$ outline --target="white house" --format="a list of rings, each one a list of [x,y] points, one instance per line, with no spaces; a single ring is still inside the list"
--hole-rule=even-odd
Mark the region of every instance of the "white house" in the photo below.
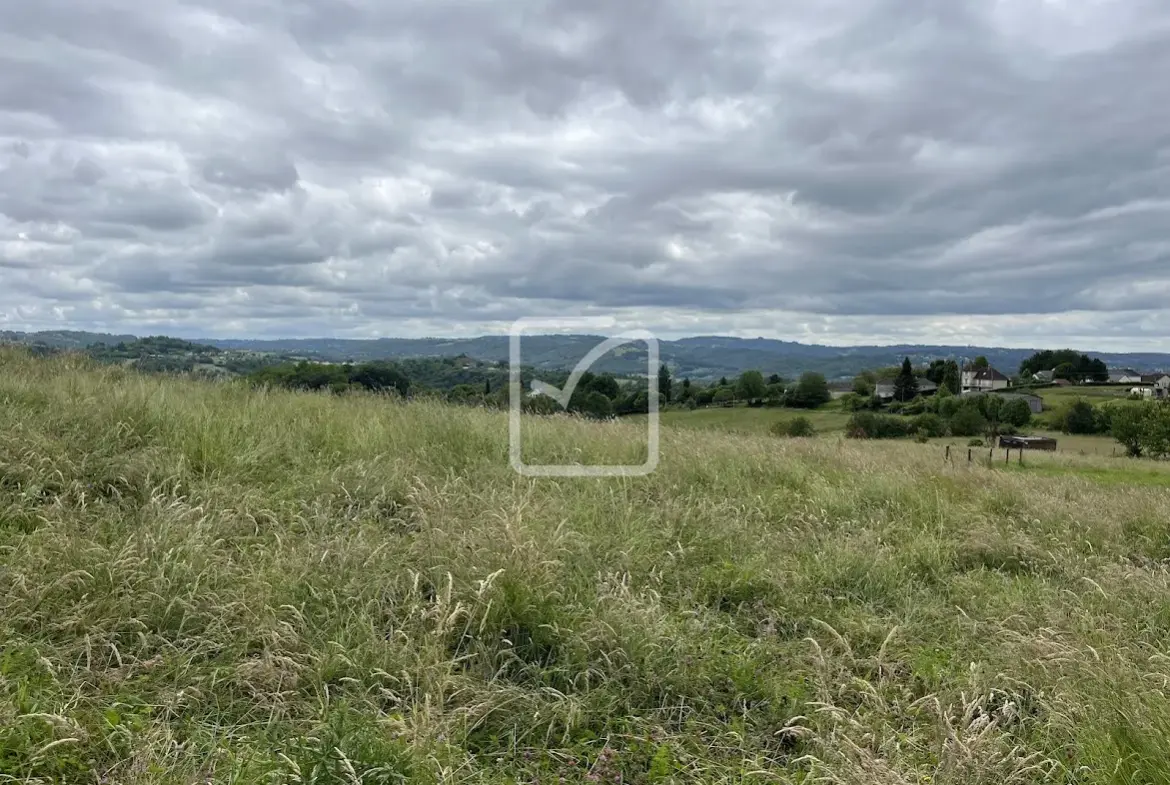
[[[1033,374],[1033,380],[1040,382],[1052,382],[1054,379],[1054,370],[1047,370],[1043,371],[1040,371]]]
[[[1170,398],[1170,374],[1155,375],[1153,383],[1154,397],[1161,399]]]
[[[982,368],[967,367],[962,371],[961,380],[961,392],[965,393],[976,392],[990,392],[1008,388],[1011,384],[1010,379],[992,367]]]
[[[1139,384],[1143,382],[1143,375],[1131,369],[1124,369],[1110,373],[1110,382],[1125,384]]]

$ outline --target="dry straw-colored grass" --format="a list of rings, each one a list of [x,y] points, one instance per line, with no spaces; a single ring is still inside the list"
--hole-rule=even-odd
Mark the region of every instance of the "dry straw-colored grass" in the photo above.
[[[742,783],[1169,783],[1170,491],[1145,469],[1130,483],[1127,463],[1057,458],[1037,468],[944,464],[938,447],[782,439],[681,430],[664,433],[662,467],[651,477],[625,480],[522,479],[507,467],[507,421],[501,413],[373,398],[302,395],[141,376],[72,359],[36,360],[8,350],[0,361],[0,782],[155,783],[609,782]],[[639,427],[555,419],[529,423],[532,456],[591,462],[640,459]]]

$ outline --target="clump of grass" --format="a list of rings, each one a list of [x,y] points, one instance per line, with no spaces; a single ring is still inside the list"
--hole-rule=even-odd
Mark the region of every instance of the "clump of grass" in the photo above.
[[[79,783],[623,782],[1129,783],[1166,781],[1168,762],[1158,746],[1170,721],[1163,689],[1170,675],[1161,647],[1169,628],[1163,486],[1151,480],[1095,482],[1096,459],[1052,456],[1050,472],[941,461],[920,446],[666,428],[660,470],[646,478],[604,480],[522,479],[508,467],[505,414],[362,395],[313,395],[144,376],[67,356],[41,360],[4,349],[0,364],[0,781]],[[526,458],[597,463],[639,462],[646,448],[639,425],[555,417],[526,423]]]

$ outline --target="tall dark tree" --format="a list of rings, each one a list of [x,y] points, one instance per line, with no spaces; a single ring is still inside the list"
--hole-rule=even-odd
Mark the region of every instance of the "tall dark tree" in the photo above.
[[[957,362],[953,360],[948,360],[945,369],[940,387],[944,387],[949,390],[952,394],[959,395],[961,384],[961,373]]]
[[[894,395],[896,400],[903,402],[911,400],[918,395],[918,382],[913,372],[913,367],[909,358],[905,358],[900,371],[894,382]]]
[[[986,357],[981,355],[976,357],[971,365],[976,369],[985,369],[990,367],[990,363]]]
[[[660,367],[658,373],[658,391],[661,403],[668,403],[671,399],[672,380],[669,368],[664,362]]]

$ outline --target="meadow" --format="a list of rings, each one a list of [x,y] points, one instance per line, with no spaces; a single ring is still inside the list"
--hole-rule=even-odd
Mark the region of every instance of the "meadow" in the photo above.
[[[0,783],[868,783],[885,784],[1170,783],[1170,604],[1170,473],[1164,465],[1065,454],[1023,467],[941,462],[935,445],[782,438],[716,429],[664,428],[660,469],[644,479],[523,479],[509,468],[504,413],[372,396],[256,392],[239,385],[149,377],[68,357],[39,360],[5,349],[0,352]],[[526,459],[598,462],[640,459],[644,429],[634,422],[593,423],[561,416],[526,420]]]

